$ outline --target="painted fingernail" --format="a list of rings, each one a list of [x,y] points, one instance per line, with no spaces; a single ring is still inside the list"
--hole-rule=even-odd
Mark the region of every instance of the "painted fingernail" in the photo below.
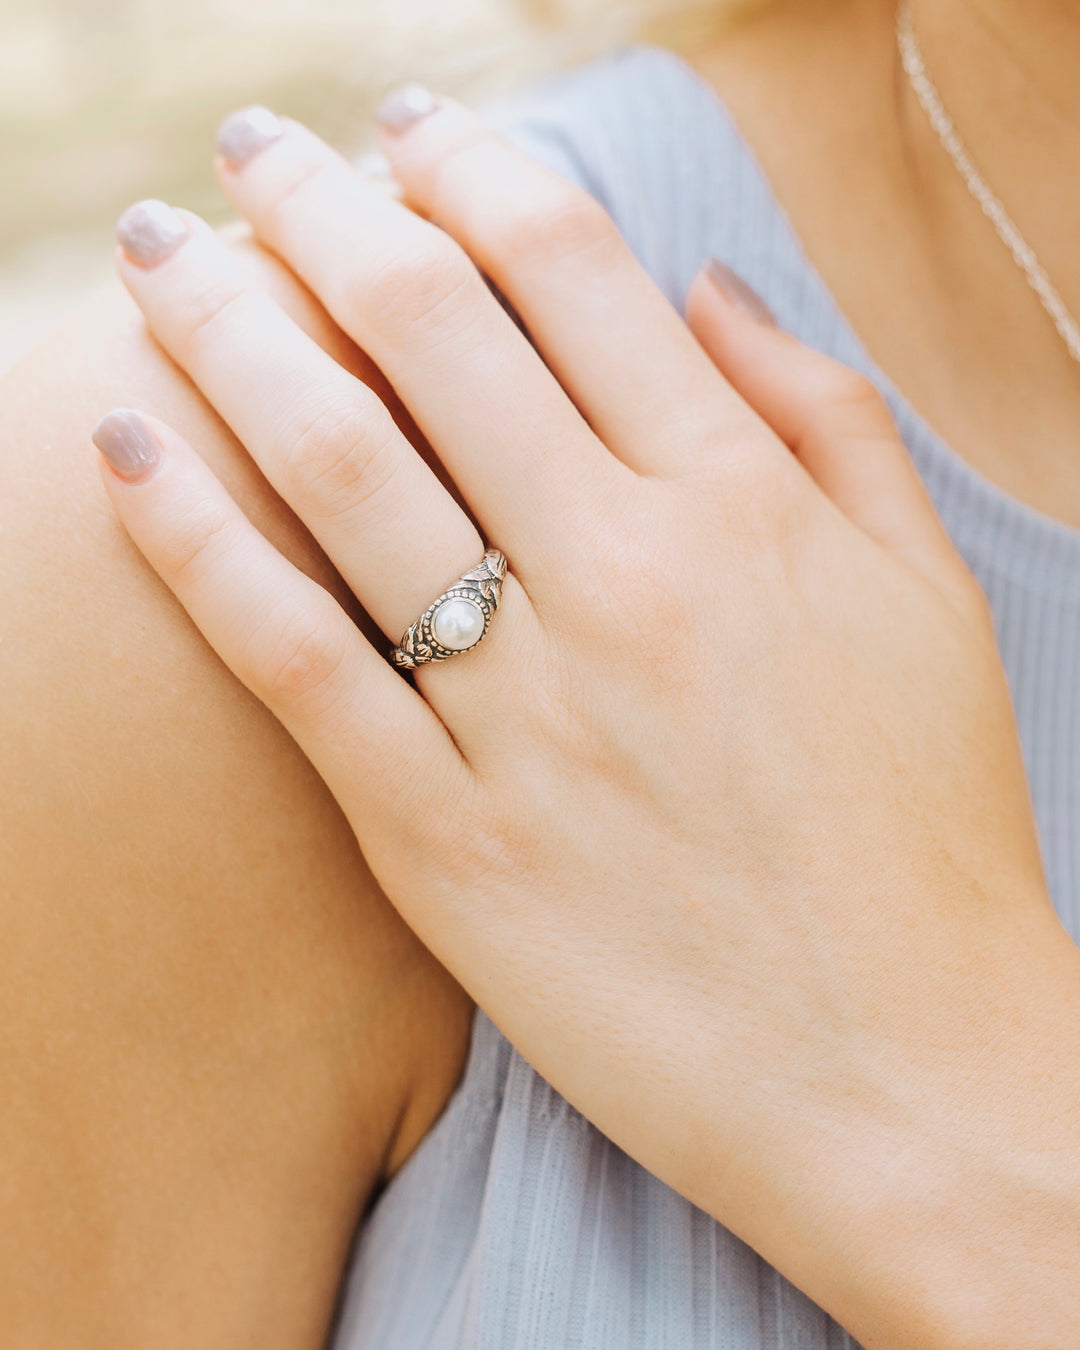
[[[285,130],[282,123],[272,111],[262,106],[253,106],[231,114],[220,126],[217,133],[217,148],[230,169],[237,170],[243,167],[265,148],[280,138]]]
[[[92,440],[114,471],[126,481],[137,481],[147,476],[161,459],[161,448],[151,428],[139,414],[129,409],[117,409],[106,415],[96,426],[91,434]]]
[[[135,204],[122,214],[117,225],[117,239],[128,259],[140,266],[149,269],[155,267],[173,254],[187,238],[188,230],[183,220],[164,201],[149,199]]]
[[[739,276],[728,266],[714,257],[709,256],[704,266],[705,273],[731,304],[758,321],[776,327],[777,322],[775,317],[758,294]]]
[[[408,83],[394,90],[386,96],[378,106],[375,116],[380,125],[389,130],[401,133],[438,108],[439,102],[435,95],[424,86],[417,83]]]

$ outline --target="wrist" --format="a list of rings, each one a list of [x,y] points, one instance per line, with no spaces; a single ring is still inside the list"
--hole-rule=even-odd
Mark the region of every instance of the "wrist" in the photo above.
[[[834,1194],[814,1272],[837,1319],[866,1345],[989,1350],[1019,1346],[1074,1347],[1080,1339],[1080,1135],[1080,954],[1057,922],[979,963],[981,997],[964,1017],[965,999],[958,1000],[957,1024],[939,1026],[939,1044],[918,1061],[893,1066],[893,1082],[880,1084],[875,1107],[851,1110],[852,1133],[847,1146],[827,1155],[819,1178]]]
[[[692,1198],[742,1237],[867,1347],[1005,1348],[1080,1345],[1080,1076],[1080,953],[1049,910],[1045,924],[1029,908],[1014,933],[987,934],[965,965],[934,962],[938,974],[926,973],[908,1020],[891,1007],[860,1039],[845,1028],[841,1063],[818,1053],[822,1033],[812,1028],[794,1063],[757,1076],[754,1091],[740,1098],[746,1110],[735,1151],[712,1152],[735,1162],[710,1176],[702,1155]]]

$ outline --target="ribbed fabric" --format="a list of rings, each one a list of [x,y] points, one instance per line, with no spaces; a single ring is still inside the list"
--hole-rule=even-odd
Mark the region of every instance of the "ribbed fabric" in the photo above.
[[[332,1345],[344,1350],[848,1350],[855,1344],[833,1321],[741,1242],[639,1167],[597,1132],[528,1066],[482,1014],[477,1014],[464,1081],[430,1134],[379,1200],[360,1237]],[[635,43],[485,109],[490,121],[522,149],[585,187],[603,203],[659,286],[680,310],[690,282],[710,252],[728,263],[762,296],[785,329],[874,378],[890,401],[910,452],[950,532],[989,594],[1013,694],[1034,796],[1052,897],[1075,940],[1080,924],[1080,535],[1004,495],[945,446],[876,370],[806,258],[754,159],[713,90],[683,60],[664,49]]]

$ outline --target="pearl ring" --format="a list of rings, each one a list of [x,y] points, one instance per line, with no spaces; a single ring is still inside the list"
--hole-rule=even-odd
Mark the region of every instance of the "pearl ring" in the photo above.
[[[479,643],[486,633],[498,604],[507,568],[506,558],[499,550],[489,549],[479,565],[466,573],[434,601],[407,631],[390,656],[396,666],[409,669],[428,662],[442,660],[470,649]]]

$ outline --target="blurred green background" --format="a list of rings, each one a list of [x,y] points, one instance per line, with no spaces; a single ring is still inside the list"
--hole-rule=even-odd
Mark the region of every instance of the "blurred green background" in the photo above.
[[[306,121],[340,147],[358,154],[372,147],[371,112],[386,90],[407,79],[417,79],[469,101],[495,96],[547,68],[582,58],[639,29],[644,10],[674,7],[670,0],[256,0],[0,0],[0,370],[112,274],[112,226],[122,209],[139,197],[156,196],[200,212],[216,224],[229,216],[210,169],[214,129],[224,114],[255,101]]]

